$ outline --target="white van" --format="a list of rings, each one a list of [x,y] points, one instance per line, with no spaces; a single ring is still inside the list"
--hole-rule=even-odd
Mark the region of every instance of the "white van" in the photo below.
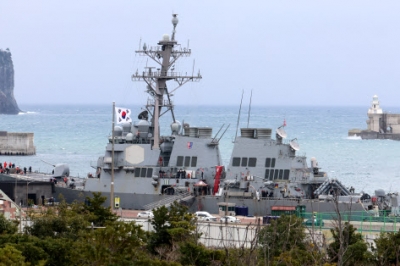
[[[199,211],[195,213],[195,218],[196,216],[198,220],[205,221],[217,221],[217,218],[213,216],[209,213],[204,211]]]

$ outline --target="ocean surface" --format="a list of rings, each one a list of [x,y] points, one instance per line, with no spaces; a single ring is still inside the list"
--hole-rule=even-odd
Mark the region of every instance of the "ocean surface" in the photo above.
[[[311,157],[315,157],[323,171],[327,172],[330,177],[340,179],[347,187],[354,186],[356,190],[371,193],[376,189],[381,188],[388,192],[400,192],[400,141],[384,140],[363,140],[353,137],[348,137],[348,130],[355,128],[366,129],[366,123],[368,106],[362,107],[278,107],[252,106],[249,114],[249,107],[242,107],[239,123],[239,127],[273,128],[273,138],[275,138],[275,130],[286,121],[287,142],[296,137],[301,149],[296,154],[308,156],[308,166]],[[53,167],[48,164],[65,163],[69,164],[72,176],[86,177],[89,172],[95,172],[91,165],[95,163],[98,157],[103,155],[112,127],[112,104],[108,105],[66,105],[62,106],[50,105],[19,105],[25,112],[18,115],[0,115],[0,130],[11,132],[33,132],[37,154],[33,156],[0,156],[0,162],[12,162],[21,167],[32,166],[33,170],[50,173]],[[238,123],[239,106],[176,106],[174,111],[176,119],[192,126],[212,126],[214,136],[222,126],[230,126],[220,141],[221,154],[225,165],[229,162]],[[170,113],[166,113],[162,118],[161,134],[169,134],[169,126],[172,120]],[[132,110],[132,119],[136,120],[138,114],[142,111],[140,106],[123,106]],[[390,108],[391,113],[400,113],[400,108]]]

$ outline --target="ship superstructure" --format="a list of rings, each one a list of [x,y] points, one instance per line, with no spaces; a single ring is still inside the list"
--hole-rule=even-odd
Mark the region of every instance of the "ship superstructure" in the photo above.
[[[293,139],[286,143],[284,141],[287,135],[283,125],[276,130],[276,139],[271,138],[272,129],[268,128],[242,128],[240,137],[236,138],[234,142],[234,147],[227,172],[227,177],[224,182],[226,186],[227,194],[231,196],[239,195],[244,192],[246,196],[255,195],[258,197],[289,198],[315,198],[319,195],[314,195],[314,191],[324,182],[328,179],[327,174],[319,169],[318,164],[315,158],[311,158],[310,166],[308,166],[306,156],[297,156],[296,152],[300,149],[297,139]],[[340,191],[341,194],[347,194],[347,191]]]
[[[173,27],[172,36],[165,34],[156,47],[149,47],[144,43],[142,50],[135,51],[140,55],[149,57],[159,66],[155,67],[146,67],[143,72],[136,71],[132,76],[132,81],[144,81],[149,98],[144,111],[138,112],[138,121],[117,125],[114,129],[114,140],[110,136],[105,155],[99,158],[95,166],[97,170],[96,175],[86,180],[85,191],[100,191],[108,195],[112,178],[112,169],[114,173],[114,196],[120,198],[120,208],[149,208],[157,205],[157,201],[162,200],[165,195],[174,195],[181,194],[182,198],[189,195],[189,191],[201,180],[207,183],[211,183],[216,173],[216,166],[222,165],[219,148],[219,140],[221,136],[212,136],[212,128],[206,127],[192,127],[186,123],[182,125],[176,118],[174,112],[174,105],[170,94],[175,91],[189,81],[198,81],[202,78],[199,71],[196,75],[182,74],[174,71],[173,67],[180,58],[190,56],[191,50],[187,48],[182,48],[175,39],[176,27],[178,23],[177,15],[173,15],[172,21]],[[160,135],[160,118],[167,118],[169,113],[171,119],[170,134],[166,135]],[[176,81],[177,87],[172,89],[168,88],[170,81]]]

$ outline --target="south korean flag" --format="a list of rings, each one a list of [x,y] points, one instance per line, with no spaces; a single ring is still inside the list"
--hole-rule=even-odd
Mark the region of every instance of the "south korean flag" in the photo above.
[[[116,117],[116,122],[119,123],[131,122],[130,113],[131,115],[131,110],[126,108],[115,107]]]

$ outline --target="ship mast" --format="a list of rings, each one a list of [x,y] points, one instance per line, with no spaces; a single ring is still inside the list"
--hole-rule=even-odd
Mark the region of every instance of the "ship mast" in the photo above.
[[[153,109],[151,122],[154,130],[154,136],[153,149],[159,149],[160,140],[159,123],[162,108],[165,107],[173,113],[173,105],[169,98],[170,93],[171,93],[189,81],[198,81],[202,78],[199,71],[198,76],[177,73],[169,70],[181,56],[190,56],[191,50],[187,48],[181,48],[178,50],[174,50],[174,46],[179,44],[175,39],[176,27],[178,23],[177,14],[173,14],[172,22],[173,26],[173,30],[171,40],[167,34],[163,36],[163,39],[159,42],[157,47],[152,47],[148,48],[146,44],[143,45],[143,49],[135,52],[137,53],[149,57],[159,64],[161,68],[155,72],[150,68],[142,73],[141,74],[137,72],[131,76],[133,81],[139,81],[144,80],[147,84],[147,91],[153,99],[148,106]],[[177,82],[179,86],[168,93],[167,86],[167,81],[172,80]],[[168,98],[168,100],[164,101],[165,94]]]

